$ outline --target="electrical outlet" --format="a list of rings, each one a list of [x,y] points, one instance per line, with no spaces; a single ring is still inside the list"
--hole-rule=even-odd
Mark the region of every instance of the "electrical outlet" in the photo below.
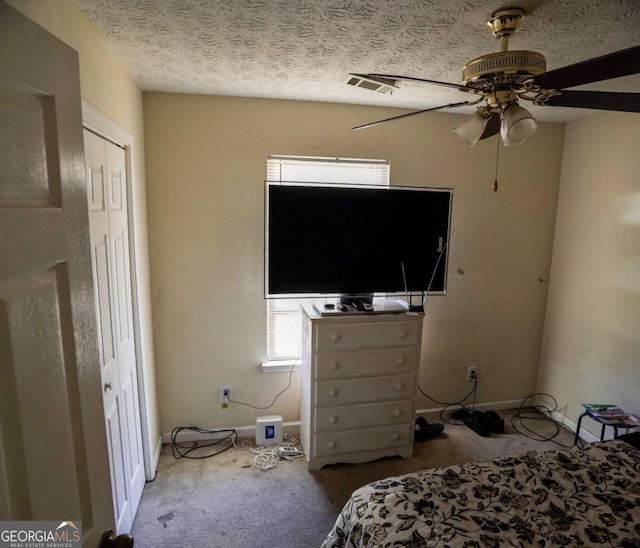
[[[474,366],[472,366],[467,368],[467,382],[477,382],[478,378],[478,367]]]
[[[228,399],[231,398],[231,393],[232,391],[230,386],[221,386],[220,385],[219,390],[220,404],[224,404],[228,403]]]

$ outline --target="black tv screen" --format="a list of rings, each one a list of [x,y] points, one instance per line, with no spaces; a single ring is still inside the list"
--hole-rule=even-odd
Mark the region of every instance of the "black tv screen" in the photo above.
[[[453,190],[440,188],[402,187],[374,187],[368,186],[267,182],[265,201],[265,297],[327,295],[410,292],[446,293],[447,269],[447,254]]]

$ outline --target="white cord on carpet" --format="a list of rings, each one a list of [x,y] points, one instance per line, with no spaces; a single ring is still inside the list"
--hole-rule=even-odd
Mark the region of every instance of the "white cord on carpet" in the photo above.
[[[285,434],[284,438],[286,441],[276,445],[266,445],[253,447],[249,440],[243,440],[238,447],[233,439],[233,446],[237,449],[249,452],[253,455],[253,466],[260,470],[265,471],[275,467],[279,463],[284,461],[287,462],[305,455],[300,446],[300,441],[291,435]],[[297,450],[297,454],[282,455],[281,448],[289,448]]]

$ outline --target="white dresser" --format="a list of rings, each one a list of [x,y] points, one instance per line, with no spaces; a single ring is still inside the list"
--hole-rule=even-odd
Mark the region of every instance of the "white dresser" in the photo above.
[[[387,456],[397,455],[407,458],[412,457],[415,413],[415,396],[420,353],[423,316],[406,313],[371,315],[320,316],[310,305],[303,308],[303,337],[301,383],[301,439],[310,470],[317,470],[327,464],[364,462]]]

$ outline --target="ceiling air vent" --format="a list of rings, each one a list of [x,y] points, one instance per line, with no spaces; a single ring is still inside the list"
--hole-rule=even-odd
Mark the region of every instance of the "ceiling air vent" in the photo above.
[[[346,83],[349,85],[362,88],[380,93],[391,93],[396,88],[395,84],[395,80],[366,75],[354,74],[350,74]]]

